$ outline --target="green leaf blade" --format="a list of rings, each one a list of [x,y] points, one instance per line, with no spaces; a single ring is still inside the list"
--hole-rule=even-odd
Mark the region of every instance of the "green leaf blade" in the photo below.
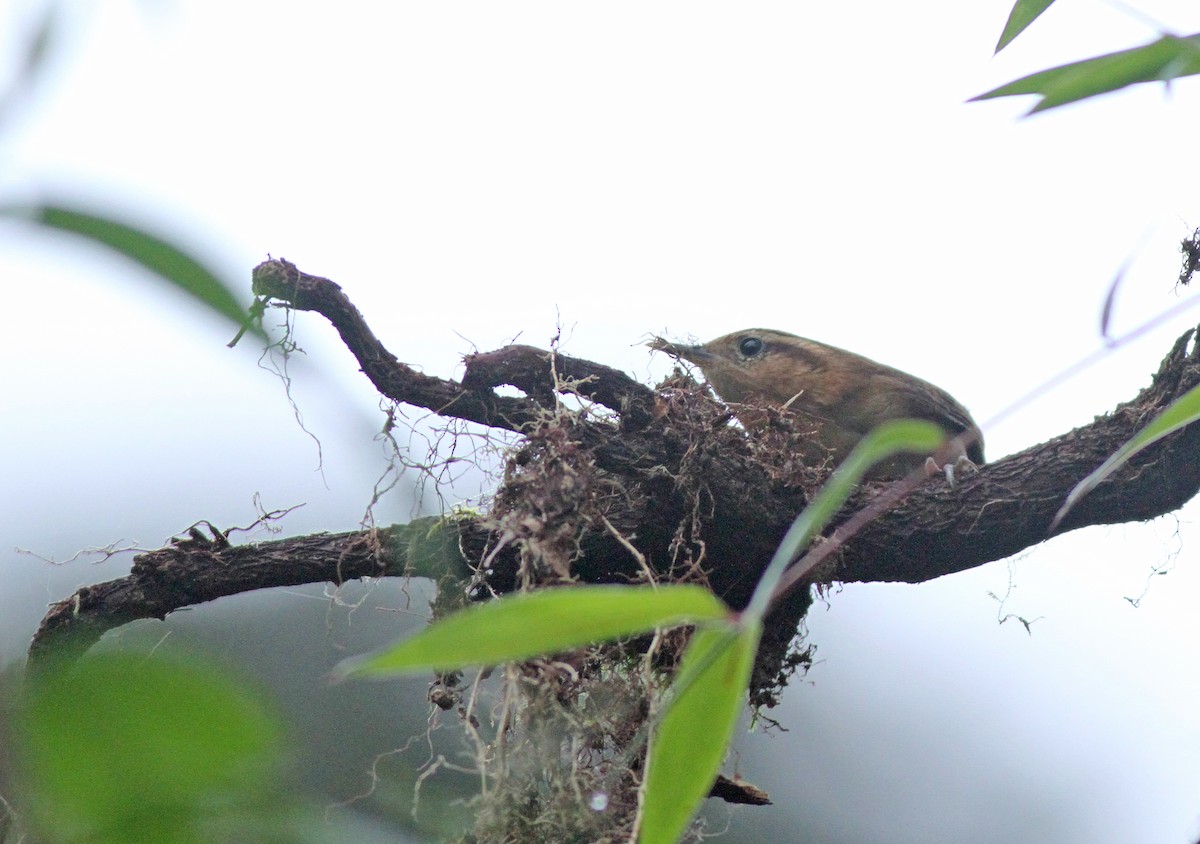
[[[278,827],[288,819],[281,799],[283,734],[277,717],[258,695],[217,668],[198,661],[113,653],[93,655],[42,677],[15,720],[20,781],[29,795],[33,821],[48,841],[101,843],[146,840],[195,844],[213,840],[214,828],[224,824],[244,825],[243,832],[259,824]]]
[[[700,628],[696,632],[681,662],[675,686],[682,689],[670,702],[655,730],[648,754],[639,835],[640,844],[672,844],[680,837],[710,790],[726,754],[743,704],[762,628],[758,624],[741,627]]]
[[[1042,98],[1029,113],[1036,113],[1145,82],[1164,81],[1200,73],[1200,35],[1185,37],[1165,36],[1145,46],[1103,55],[1031,74],[972,98],[977,101],[1001,97],[1035,94]]]
[[[1084,497],[1141,451],[1163,438],[1200,419],[1200,384],[1179,397],[1108,458],[1103,464],[1077,484],[1070,492],[1051,523],[1050,531],[1054,531],[1074,506]]]
[[[872,466],[900,452],[933,452],[946,440],[946,433],[934,423],[922,420],[904,419],[886,423],[873,430],[858,443],[817,494],[797,517],[785,535],[758,584],[744,615],[759,620],[764,618],[777,585],[790,564],[843,505]]]
[[[393,675],[437,669],[450,670],[475,665],[489,665],[519,660],[664,627],[729,618],[730,609],[714,595],[700,586],[570,586],[509,596],[470,607],[432,624],[420,633],[371,654],[344,660],[334,669],[334,678]]]
[[[70,233],[105,247],[132,260],[209,309],[265,339],[265,333],[260,326],[248,323],[247,313],[231,290],[210,268],[183,248],[133,225],[110,217],[56,205],[48,204],[35,206],[0,206],[0,215],[30,221],[47,228]]]
[[[1054,0],[1017,0],[1012,9],[994,52],[998,53],[1022,32],[1054,2]]]

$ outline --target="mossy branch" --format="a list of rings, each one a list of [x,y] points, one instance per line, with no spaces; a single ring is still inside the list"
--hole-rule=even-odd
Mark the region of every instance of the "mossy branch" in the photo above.
[[[743,604],[779,539],[830,468],[798,465],[787,449],[800,429],[782,415],[768,429],[777,435],[752,440],[730,424],[728,409],[681,375],[652,390],[611,367],[522,345],[470,356],[462,383],[425,375],[400,362],[381,343],[337,284],[301,271],[287,261],[269,261],[254,269],[255,294],[287,307],[320,312],[332,323],[382,395],[443,415],[525,434],[531,447],[542,448],[554,437],[558,454],[595,467],[604,482],[623,491],[610,502],[605,525],[584,524],[571,573],[591,581],[622,581],[639,575],[630,540],[643,561],[668,577],[684,557],[703,568],[713,589],[735,606]],[[1172,400],[1200,382],[1200,361],[1190,330],[1176,341],[1147,389],[1094,422],[983,467],[951,488],[936,482],[926,484],[858,532],[815,573],[815,581],[923,581],[1006,557],[1047,539],[1054,514],[1071,487]],[[427,519],[385,529],[303,537],[237,547],[220,534],[203,541],[195,536],[138,557],[129,577],[85,588],[50,609],[31,645],[31,655],[70,629],[92,642],[104,631],[137,618],[161,618],[179,608],[258,588],[401,574],[468,577],[485,555],[491,553],[495,588],[511,587],[519,559],[513,548],[496,550],[496,515],[445,521]],[[1193,425],[1149,448],[1080,503],[1056,532],[1092,525],[1151,519],[1179,508],[1200,490],[1200,427]],[[567,389],[613,410],[612,419],[548,411],[554,391]],[[432,534],[454,547],[454,553],[409,554],[414,538]],[[868,485],[848,503],[847,516],[878,494],[879,486]],[[526,397],[499,396],[493,387],[515,384]],[[783,615],[793,624],[801,607]],[[686,537],[679,527],[690,519]]]

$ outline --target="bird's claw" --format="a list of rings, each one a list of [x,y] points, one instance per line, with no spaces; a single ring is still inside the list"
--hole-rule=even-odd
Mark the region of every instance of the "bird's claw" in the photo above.
[[[931,456],[926,459],[925,468],[928,475],[944,474],[948,487],[955,488],[956,473],[963,474],[977,472],[979,467],[965,454],[961,454],[956,460],[947,462],[943,465],[939,466],[938,462]]]

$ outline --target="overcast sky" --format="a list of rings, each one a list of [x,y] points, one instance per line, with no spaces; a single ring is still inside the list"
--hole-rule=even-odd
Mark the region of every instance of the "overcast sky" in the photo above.
[[[1151,40],[1154,20],[1181,34],[1200,29],[1195,2],[1084,3],[1059,3],[999,57],[990,57],[1009,3],[572,3],[492,2],[311,5],[266,2],[69,4],[44,82],[0,130],[2,201],[58,197],[127,216],[186,242],[248,291],[249,269],[272,254],[340,283],[394,354],[434,375],[456,376],[462,354],[512,339],[545,346],[561,324],[566,352],[612,364],[650,382],[670,368],[641,345],[650,332],[704,339],[754,325],[788,330],[861,352],[940,384],[986,421],[1049,376],[1097,348],[1100,304],[1113,275],[1127,268],[1114,316],[1118,333],[1177,303],[1178,241],[1200,223],[1196,141],[1200,134],[1200,81],[1142,88],[1022,121],[1032,101],[963,102],[1026,72]],[[858,585],[835,592],[808,620],[822,663],[789,693],[779,717],[791,732],[745,739],[737,768],[776,797],[776,807],[734,813],[731,840],[748,840],[749,815],[787,841],[802,817],[818,841],[1194,841],[1200,833],[1200,714],[1196,662],[1199,543],[1193,506],[1154,523],[1082,530],[1004,562],[918,586]],[[0,662],[19,658],[47,602],[126,571],[129,558],[49,566],[84,547],[129,542],[152,548],[200,518],[225,526],[253,522],[256,492],[267,508],[306,504],[283,523],[285,534],[354,529],[385,466],[376,398],[325,324],[300,317],[293,394],[324,459],[248,343],[226,350],[231,331],[116,257],[9,222],[0,227],[5,326],[0,335],[0,566]],[[1198,309],[1161,327],[985,434],[991,460],[1090,421],[1141,388]],[[407,481],[376,511],[380,522],[406,519],[414,507]],[[24,4],[13,3],[0,30],[12,40]],[[1009,612],[1038,619],[1031,632],[996,620]],[[469,476],[450,496],[476,495],[480,479]]]

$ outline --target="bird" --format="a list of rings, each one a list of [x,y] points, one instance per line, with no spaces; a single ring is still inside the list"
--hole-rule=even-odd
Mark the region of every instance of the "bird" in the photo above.
[[[922,379],[850,351],[782,331],[756,328],[732,332],[700,345],[677,344],[655,337],[650,347],[697,365],[721,400],[741,407],[733,411],[748,428],[763,415],[753,413],[753,407],[765,405],[795,409],[813,420],[817,444],[840,463],[857,443],[876,426],[891,420],[910,418],[930,421],[940,426],[951,443],[935,454],[901,454],[875,467],[867,477],[876,480],[897,479],[924,465],[930,472],[942,470],[953,485],[955,467],[967,461],[976,466],[985,463],[982,434],[967,409],[947,392]]]

